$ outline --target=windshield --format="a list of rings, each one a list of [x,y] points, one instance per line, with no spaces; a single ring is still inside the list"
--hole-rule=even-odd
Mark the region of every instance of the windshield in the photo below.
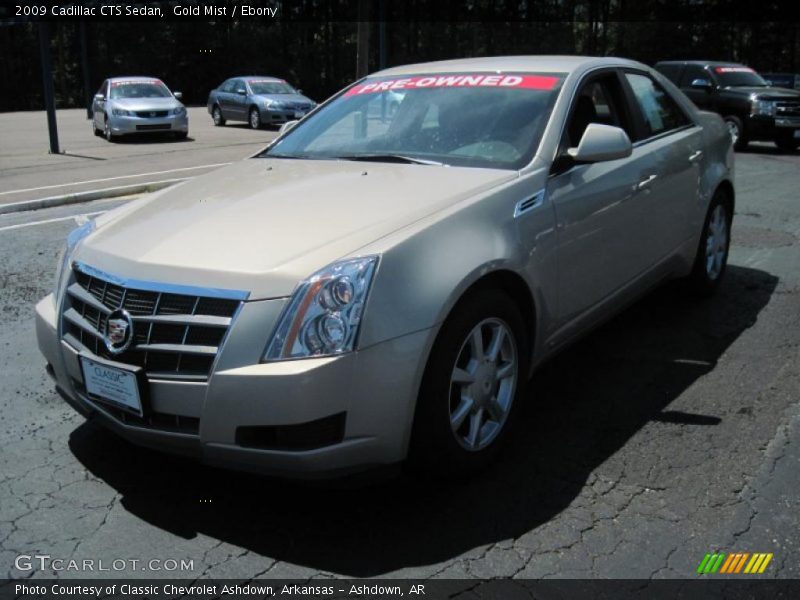
[[[120,81],[116,82],[111,82],[110,99],[133,98],[157,98],[170,97],[171,93],[161,81]]]
[[[420,75],[400,78],[374,78],[362,80],[312,116],[302,121],[286,135],[259,156],[266,157],[355,160],[368,157],[375,160],[404,158],[408,162],[494,168],[518,169],[528,163],[538,147],[542,133],[564,78],[564,74],[509,74],[481,73],[473,74]]]
[[[296,90],[291,86],[285,82],[279,81],[265,81],[249,80],[248,83],[251,89],[252,93],[257,95],[264,94],[297,94]]]
[[[764,79],[753,70],[747,67],[716,67],[714,71],[718,80],[718,84],[723,87],[735,87],[739,86],[752,87],[759,87],[768,85]]]

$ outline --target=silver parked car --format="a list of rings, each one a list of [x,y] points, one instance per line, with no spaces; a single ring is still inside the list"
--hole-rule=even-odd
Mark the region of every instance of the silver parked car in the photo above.
[[[214,121],[214,125],[221,127],[228,121],[245,121],[254,129],[258,129],[263,125],[278,125],[303,117],[318,104],[305,96],[282,79],[257,75],[244,77],[233,77],[225,81],[208,95],[208,113]]]
[[[734,203],[731,139],[719,115],[701,112],[665,78],[642,64],[617,58],[509,57],[449,61],[392,68],[354,83],[283,134],[258,155],[108,212],[76,230],[68,240],[55,291],[37,304],[37,338],[59,392],[71,404],[136,443],[236,468],[308,477],[409,460],[414,465],[449,474],[468,473],[485,465],[497,452],[522,401],[528,376],[541,362],[666,279],[685,277],[699,294],[713,293],[725,273]],[[404,91],[392,118],[373,107]]]
[[[181,92],[171,92],[163,82],[153,77],[117,77],[105,80],[94,97],[92,107],[92,127],[95,135],[103,135],[110,142],[120,136],[134,134],[160,132],[169,132],[179,139],[185,139],[188,135],[188,118],[186,108],[180,101]]]

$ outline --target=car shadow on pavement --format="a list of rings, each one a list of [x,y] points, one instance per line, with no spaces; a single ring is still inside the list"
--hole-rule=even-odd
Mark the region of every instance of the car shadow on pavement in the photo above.
[[[657,420],[665,427],[712,427],[722,422],[718,415],[691,414],[667,408],[694,382],[714,369],[719,357],[755,321],[773,293],[779,279],[760,270],[731,266],[717,297],[700,301],[689,298],[681,286],[674,283],[659,289],[540,368],[528,389],[529,400],[518,414],[518,424],[498,464],[472,480],[456,484],[422,481],[406,476],[365,486],[302,484],[223,471],[135,447],[90,422],[79,426],[70,437],[71,451],[88,470],[120,493],[122,507],[147,523],[188,539],[203,534],[273,559],[321,571],[352,576],[375,576],[399,569],[442,562],[486,544],[519,537],[548,523],[577,499],[595,469],[610,458],[644,425]],[[658,458],[642,456],[644,462]]]

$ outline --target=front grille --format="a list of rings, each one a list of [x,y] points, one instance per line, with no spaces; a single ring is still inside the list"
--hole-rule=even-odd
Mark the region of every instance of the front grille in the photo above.
[[[775,103],[776,112],[776,116],[780,117],[785,116],[800,116],[800,101],[779,101]]]
[[[135,130],[141,131],[170,130],[172,125],[168,124],[147,124],[145,125],[137,125]]]
[[[138,117],[147,118],[162,118],[167,116],[168,112],[167,110],[162,110],[160,111],[137,111],[136,114]]]
[[[100,357],[143,368],[148,378],[203,380],[207,378],[225,335],[240,304],[241,299],[225,298],[160,291],[119,284],[91,269],[82,270],[79,264],[73,270],[73,280],[67,288],[62,311],[62,330],[64,339],[78,349],[83,349]],[[124,353],[113,355],[108,351],[104,342],[107,321],[110,314],[117,309],[124,309],[130,314],[133,325],[133,338],[130,346]]]

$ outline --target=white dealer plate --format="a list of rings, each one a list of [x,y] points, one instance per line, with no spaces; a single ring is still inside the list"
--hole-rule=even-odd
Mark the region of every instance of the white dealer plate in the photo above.
[[[800,129],[796,129],[793,134],[794,136],[794,138],[796,138],[800,139]]]
[[[83,372],[86,390],[89,395],[111,402],[141,415],[143,413],[136,373],[103,364],[85,357],[80,357],[81,366]]]
[[[294,115],[296,119],[298,119],[302,118],[305,114],[305,112],[301,111],[295,111]]]

